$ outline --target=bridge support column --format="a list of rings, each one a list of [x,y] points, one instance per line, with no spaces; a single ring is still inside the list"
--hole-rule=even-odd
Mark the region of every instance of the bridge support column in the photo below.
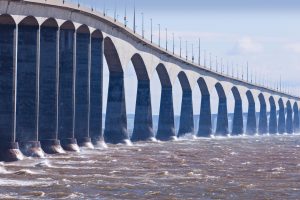
[[[18,61],[17,84],[17,105],[16,126],[16,130],[17,140],[23,153],[27,156],[39,157],[43,157],[44,153],[41,148],[40,142],[38,140],[38,129],[37,125],[38,115],[38,90],[37,90],[39,83],[38,73],[39,71],[39,56],[40,43],[39,26],[33,26],[19,25],[18,52]]]
[[[227,107],[227,101],[226,97],[219,97],[219,102],[218,111],[217,122],[216,135],[226,136],[228,133],[228,124]]]
[[[0,161],[13,161],[22,160],[23,156],[19,149],[18,143],[16,141],[14,123],[16,114],[14,105],[16,92],[15,87],[16,89],[16,73],[17,69],[16,56],[18,40],[18,30],[15,25],[11,24],[12,25],[0,25],[0,86],[0,126]]]
[[[240,99],[236,99],[235,102],[234,112],[233,121],[232,135],[238,135],[243,134],[243,117],[242,104],[242,100]]]
[[[270,110],[269,125],[269,133],[272,134],[276,134],[277,132],[277,117],[276,106],[274,100],[270,100]]]
[[[102,38],[92,37],[91,42],[91,62],[90,85],[90,116],[89,121],[90,119],[90,135],[92,139],[93,144],[97,146],[97,144],[98,144],[104,140],[102,132],[102,109],[103,87],[103,40]]]
[[[267,117],[267,111],[266,104],[265,100],[263,96],[258,97],[260,98],[260,108],[259,121],[259,125],[258,130],[259,134],[266,134],[268,132],[267,128],[268,130]]]
[[[64,152],[62,148],[58,139],[57,125],[57,90],[58,76],[57,78],[58,70],[58,44],[59,32],[57,27],[42,27],[40,35],[41,42],[40,55],[40,73],[39,77],[40,81],[39,94],[39,138],[41,142],[42,148],[45,152],[51,154],[60,153]]]
[[[200,110],[199,127],[197,136],[200,137],[209,137],[212,133],[212,129],[211,112],[210,99],[210,95],[202,95],[201,100]]]
[[[287,110],[286,125],[286,132],[290,134],[294,133],[293,132],[293,115],[292,117],[293,113],[292,108],[290,102],[288,102],[287,105]]]
[[[249,135],[253,135],[255,134],[257,130],[256,117],[255,105],[254,101],[252,102],[250,102],[248,108],[247,120],[247,124],[246,133]]]
[[[72,29],[60,29],[60,37],[59,46],[60,50],[59,61],[60,66],[59,69],[59,104],[58,111],[59,109],[58,118],[58,134],[63,148],[68,151],[79,151],[79,146],[78,148],[77,142],[74,136],[74,131],[73,127],[74,121],[74,97],[75,97],[73,89],[74,89],[75,60],[74,55],[75,49],[74,30]]]
[[[278,132],[281,134],[285,133],[286,129],[285,122],[285,109],[282,101],[280,102],[279,103],[279,111],[278,126]]]
[[[143,141],[148,140],[154,137],[153,127],[152,116],[151,97],[150,86],[150,81],[148,80],[138,80],[138,85],[136,101],[136,109],[134,122],[134,126],[132,138],[131,137],[132,141]]]
[[[171,140],[175,138],[176,137],[174,125],[174,117],[173,104],[172,87],[170,86],[162,86],[161,93],[161,97],[160,108],[159,117],[158,128],[156,138],[163,141]]]
[[[124,81],[124,77],[123,72],[117,72],[111,71],[109,77],[109,86],[108,90],[107,109],[106,114],[105,127],[104,136],[105,142],[112,143],[112,144],[125,143],[129,138],[127,130],[127,120],[126,111],[125,98]]]
[[[89,95],[90,68],[90,33],[85,33],[77,32],[76,41],[76,67],[75,90],[75,129],[74,133],[79,146],[85,146],[83,147],[93,148],[89,134],[89,103],[90,101]]]
[[[193,111],[192,92],[191,90],[183,90],[182,95],[181,111],[180,118],[180,124],[178,134],[179,137],[184,135],[188,133],[194,133],[194,126]]]
[[[294,115],[293,121],[294,133],[299,133],[300,126],[299,123],[300,123],[299,118],[299,112],[298,105],[295,103],[293,107]]]

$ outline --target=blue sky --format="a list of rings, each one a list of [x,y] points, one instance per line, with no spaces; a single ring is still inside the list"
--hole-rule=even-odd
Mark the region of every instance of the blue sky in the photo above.
[[[172,43],[171,38],[173,31],[175,35],[175,49],[179,53],[179,36],[188,41],[188,56],[191,57],[192,42],[197,48],[198,44],[198,38],[201,38],[201,54],[211,52],[215,61],[215,57],[222,58],[224,63],[228,62],[231,70],[232,62],[234,67],[234,71],[245,69],[247,60],[249,63],[250,72],[256,75],[258,81],[262,82],[263,80],[269,84],[275,86],[279,80],[281,75],[283,84],[289,91],[299,95],[300,91],[298,87],[300,84],[300,28],[299,24],[300,14],[300,1],[292,0],[207,0],[187,0],[183,1],[171,0],[136,0],[137,26],[137,32],[141,34],[141,13],[144,12],[145,32],[146,37],[150,38],[150,18],[153,18],[154,36],[154,41],[157,42],[158,30],[159,23],[163,32],[168,27],[169,37],[169,46]],[[132,28],[133,4],[134,0],[80,0],[79,2],[84,5],[90,7],[92,6],[102,12],[105,4],[107,14],[113,16],[116,6],[119,21],[123,21],[125,6],[127,7],[128,19],[128,26]],[[132,67],[128,67],[127,73],[128,77],[126,81],[135,84],[136,80]],[[127,109],[129,113],[134,113],[134,100],[130,104]],[[126,91],[131,97],[135,95],[134,89],[127,89]],[[175,111],[178,115],[180,109],[176,105],[181,103],[176,101],[174,107]],[[158,106],[153,106],[154,114],[158,113]],[[165,34],[162,32],[162,44],[165,43]],[[159,96],[159,92],[153,92],[155,97],[155,95]],[[130,102],[132,98],[126,98],[127,102]],[[233,109],[229,104],[229,111]],[[196,114],[200,111],[195,108]],[[216,65],[214,60],[213,62],[213,67]],[[196,92],[196,96],[201,95]],[[196,108],[199,103],[195,103]],[[157,102],[159,98],[155,98]]]

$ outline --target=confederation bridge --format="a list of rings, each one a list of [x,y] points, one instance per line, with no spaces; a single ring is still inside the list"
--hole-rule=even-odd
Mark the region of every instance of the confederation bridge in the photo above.
[[[20,160],[24,156],[44,156],[44,153],[53,154],[68,151],[78,151],[81,146],[92,148],[102,141],[113,144],[122,143],[126,140],[139,141],[148,140],[155,137],[159,140],[171,140],[186,133],[196,133],[200,137],[208,137],[212,134],[223,136],[227,135],[277,133],[291,133],[299,131],[298,97],[230,77],[217,73],[176,56],[145,39],[115,20],[92,9],[88,9],[59,0],[0,0],[0,161]],[[124,68],[129,62],[133,63],[138,82],[134,126],[132,137],[128,135],[124,82]],[[150,85],[152,74],[157,72],[161,85],[161,95],[158,129],[154,134],[153,127]],[[109,70],[109,83],[104,134],[102,132],[103,54],[107,62]],[[192,92],[193,87],[198,87],[201,93],[199,129],[194,131]],[[218,95],[218,112],[216,130],[212,129],[211,104],[211,93],[216,91]],[[182,98],[179,132],[175,132],[173,102],[173,98]],[[231,134],[228,129],[227,95],[234,95],[234,111]],[[178,79],[182,89],[182,97],[173,97],[172,85]],[[248,102],[247,123],[243,126],[243,100]]]

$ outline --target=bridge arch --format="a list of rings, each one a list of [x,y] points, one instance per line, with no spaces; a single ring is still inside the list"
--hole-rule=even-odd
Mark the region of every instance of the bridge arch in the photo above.
[[[199,119],[199,126],[197,136],[200,137],[209,137],[212,133],[212,125],[211,114],[211,110],[210,93],[208,87],[204,78],[202,77],[200,77],[197,81],[201,94],[200,116]]]
[[[242,99],[239,91],[237,87],[235,86],[234,85],[231,89],[235,101],[234,112],[232,128],[232,135],[236,135],[243,134],[243,114],[242,103]]]
[[[28,16],[26,17],[20,21],[19,26],[37,26],[38,28],[39,24],[36,18],[32,16]]]
[[[215,84],[215,88],[217,92],[219,99],[218,112],[217,121],[216,134],[218,135],[222,135],[224,136],[228,134],[228,121],[227,104],[227,100],[225,92],[223,86],[219,82]]]
[[[288,100],[286,104],[286,132],[290,134],[293,133],[293,112],[290,100]]]
[[[194,132],[194,128],[193,109],[193,105],[192,90],[187,76],[185,72],[181,71],[180,73],[179,71],[178,77],[182,90],[181,112],[180,115],[180,124],[178,134],[178,136],[181,136],[187,133],[192,133]]]
[[[84,24],[80,25],[77,29],[77,33],[90,34],[90,31],[87,25]]]
[[[277,123],[277,115],[276,104],[273,96],[270,96],[269,99],[270,106],[270,110],[269,127],[269,132],[270,134],[274,134],[278,132]]]
[[[247,124],[246,133],[250,135],[252,135],[256,133],[257,131],[256,113],[256,110],[255,101],[252,93],[249,89],[246,93],[247,98],[248,102],[248,109],[247,120]]]
[[[172,86],[168,72],[165,66],[161,63],[156,67],[156,69],[161,85],[161,97],[159,115],[158,129],[157,131],[156,138],[160,140],[169,140],[175,137],[176,136],[175,132],[174,119],[173,101]]]
[[[154,137],[153,127],[152,114],[151,94],[150,85],[150,81],[146,66],[143,59],[140,54],[137,53],[132,56],[131,60],[135,71],[138,82],[135,109],[134,127],[132,137],[132,141],[147,140]]]
[[[264,95],[262,94],[264,93],[260,93],[258,96],[260,104],[259,122],[258,128],[258,132],[261,134],[266,134],[268,131],[267,123],[268,125],[267,118],[267,107]]]
[[[296,101],[293,105],[293,110],[294,116],[293,121],[294,133],[299,133],[300,125],[299,126],[300,121],[299,116],[299,109],[298,104]]]
[[[283,100],[281,97],[278,101],[279,106],[279,110],[278,125],[278,132],[281,134],[285,133],[286,129],[285,114],[285,109],[284,105]]]
[[[124,74],[122,66],[120,60],[119,55],[111,38],[107,37],[104,40],[104,54],[108,65],[109,73],[109,78],[108,95],[106,113],[105,127],[104,134],[104,138],[106,142],[115,144],[118,143],[122,143],[129,138],[127,130],[127,123],[126,108],[125,97],[124,78]]]
[[[58,28],[59,25],[58,24],[55,18],[49,18],[45,20],[41,25],[42,28],[43,26],[46,27],[51,27]]]
[[[7,14],[1,14],[0,17],[0,25],[11,25],[16,26],[16,23],[14,19],[11,15]]]

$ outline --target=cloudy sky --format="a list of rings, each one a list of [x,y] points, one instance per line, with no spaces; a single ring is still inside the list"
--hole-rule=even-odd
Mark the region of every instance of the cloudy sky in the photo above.
[[[146,37],[150,38],[150,18],[153,18],[154,36],[154,41],[158,42],[158,24],[161,24],[162,31],[168,28],[169,36],[169,44],[172,44],[171,37],[173,32],[175,35],[175,48],[178,53],[179,49],[179,36],[188,41],[189,57],[191,56],[192,43],[197,49],[198,43],[198,38],[201,38],[201,53],[203,56],[204,50],[211,53],[213,58],[222,58],[224,63],[229,63],[230,71],[233,64],[235,72],[238,68],[240,73],[248,60],[250,71],[253,75],[256,74],[257,80],[261,82],[268,80],[268,84],[275,86],[279,80],[281,75],[283,84],[289,91],[299,95],[300,91],[298,87],[300,84],[300,28],[299,24],[300,14],[300,1],[296,0],[225,0],[150,0],[136,0],[137,26],[137,32],[141,33],[141,13],[144,13],[145,31]],[[107,14],[113,16],[116,7],[118,20],[123,22],[125,7],[127,7],[128,19],[128,26],[132,28],[133,22],[132,20],[134,0],[79,0],[80,3],[89,7],[93,7],[102,12],[105,6]],[[126,97],[128,113],[134,113],[135,95],[136,91],[126,88]],[[127,76],[126,83],[136,84],[133,67],[129,66],[127,71],[125,72]],[[157,106],[159,101],[160,91],[153,92],[154,99],[153,108],[154,114],[158,113],[159,107]],[[181,99],[174,102],[175,113],[179,113]],[[175,83],[175,95],[180,95],[181,93],[179,84]],[[199,103],[195,101],[195,113],[198,113]],[[194,95],[196,99],[199,97],[200,93],[196,90]],[[165,37],[162,37],[162,44],[164,44]],[[229,112],[233,109],[229,104]],[[215,106],[212,107],[213,111],[216,111]],[[103,86],[105,91],[107,86]],[[215,66],[215,60],[212,64]],[[105,79],[105,85],[108,80]],[[72,2],[78,2],[78,0]]]

